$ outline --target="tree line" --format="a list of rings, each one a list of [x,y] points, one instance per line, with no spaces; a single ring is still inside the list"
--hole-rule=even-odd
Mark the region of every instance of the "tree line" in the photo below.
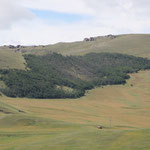
[[[85,95],[86,90],[88,90],[98,86],[120,84],[125,84],[127,79],[131,77],[127,74],[137,72],[140,70],[150,69],[150,60],[143,58],[122,54],[114,53],[90,53],[83,56],[65,56],[55,53],[42,56],[30,55],[23,55],[27,63],[26,66],[26,70],[22,70],[12,69],[8,70],[0,69],[0,78],[5,84],[7,88],[0,89],[6,96],[13,97],[41,98],[43,99],[50,98],[78,98]],[[67,90],[63,88],[65,87],[72,89],[73,90]],[[58,86],[63,87],[58,89]]]

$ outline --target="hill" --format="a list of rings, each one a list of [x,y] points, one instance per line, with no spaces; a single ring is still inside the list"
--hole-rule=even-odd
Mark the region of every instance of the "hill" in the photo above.
[[[25,67],[24,62],[24,58],[21,56],[24,54],[31,54],[42,55],[47,54],[53,52],[61,53],[63,55],[81,55],[86,54],[92,52],[98,52],[96,53],[103,52],[109,52],[114,53],[112,52],[120,53],[137,56],[142,57],[150,58],[150,48],[149,50],[150,44],[150,35],[148,34],[129,34],[127,35],[119,35],[115,37],[117,38],[104,37],[100,38],[96,38],[96,40],[87,42],[86,41],[82,41],[70,43],[58,43],[53,45],[49,45],[43,46],[45,45],[37,46],[20,46],[16,47],[8,46],[4,46],[0,47],[0,55],[1,59],[6,57],[6,52],[7,54],[7,63],[3,63],[0,67],[6,68],[10,67],[11,68],[21,68],[23,69]]]
[[[74,99],[44,99],[18,98],[22,96],[16,95],[16,98],[10,98],[0,93],[0,150],[56,150],[97,150],[101,149],[106,150],[150,150],[150,95],[149,91],[150,87],[150,71],[142,70],[149,64],[149,60],[138,57],[145,57],[150,58],[150,35],[119,35],[114,38],[108,37],[98,37],[93,41],[85,41],[69,43],[59,43],[54,45],[40,46],[20,46],[14,47],[10,46],[0,47],[0,69],[5,75],[0,83],[0,88],[6,88],[10,87],[10,90],[13,94],[14,89],[13,85],[24,91],[23,85],[29,84],[34,85],[25,89],[29,92],[33,88],[36,92],[41,85],[45,86],[45,80],[49,75],[44,72],[53,72],[53,79],[59,79],[59,84],[51,80],[58,89],[61,90],[72,92],[72,87],[64,85],[61,79],[68,78],[67,83],[74,80],[77,84],[76,78],[85,86],[85,80],[89,82],[92,79],[97,79],[98,75],[93,70],[100,72],[103,65],[108,68],[107,72],[103,69],[103,73],[111,73],[113,68],[116,77],[121,75],[120,64],[125,72],[122,80],[127,83],[123,85],[110,85],[104,86],[87,91],[83,97]],[[93,62],[96,68],[91,67],[87,62]],[[100,124],[103,128],[101,131],[97,128]],[[103,62],[98,61],[102,55]],[[29,83],[28,77],[33,77]],[[101,54],[94,54],[100,52],[106,52]],[[47,90],[49,87],[49,83],[47,83]],[[57,54],[52,52],[60,53],[64,55]],[[66,70],[72,71],[69,74]],[[78,83],[76,87],[81,86]],[[45,64],[49,63],[50,67]],[[119,52],[123,54],[115,54]],[[126,80],[130,75],[130,79]],[[117,70],[114,69],[117,65]],[[106,76],[103,77],[106,81]],[[76,56],[69,56],[71,54]],[[91,60],[93,57],[95,61]],[[55,69],[57,65],[57,72]],[[128,55],[134,55],[135,57]],[[49,60],[49,58],[55,58]],[[33,75],[33,69],[35,72]],[[127,74],[131,72],[133,74]],[[2,73],[0,77],[2,79]]]
[[[0,88],[0,91],[6,95],[12,97],[17,97],[40,98],[77,98],[83,96],[87,90],[91,89],[98,86],[118,84],[125,84],[127,79],[129,79],[128,73],[133,73],[142,70],[150,69],[150,60],[143,58],[132,56],[114,53],[100,53],[98,54],[94,53],[90,53],[83,56],[62,56],[61,54],[53,53],[54,54],[49,54],[41,56],[31,55],[24,55],[27,65],[25,70],[17,70],[9,69],[11,70],[0,69],[0,76],[1,74],[0,80],[4,82],[5,84],[4,88]]]
[[[6,48],[0,47],[0,68],[3,69],[7,69],[5,68],[10,69],[15,69],[13,68],[20,69],[25,69],[25,62],[24,58],[21,53],[16,53],[13,51]]]
[[[149,130],[150,122],[150,100],[149,88],[150,86],[150,71],[143,71],[132,75],[132,77],[125,86],[122,85],[108,86],[104,88],[99,88],[89,91],[86,96],[76,100],[66,99],[58,100],[60,99],[50,100],[36,100],[17,98],[14,99],[6,97],[1,98],[0,103],[4,106],[8,105],[7,107],[7,111],[18,110],[23,110],[25,113],[20,112],[11,114],[5,114],[0,111],[0,149],[5,150],[11,149],[18,150],[18,149],[25,150],[47,150],[51,149],[56,150],[86,150],[97,150],[101,149],[106,150],[149,150],[150,144],[150,128]],[[97,129],[98,124],[103,126],[102,130]],[[110,118],[111,120],[111,128],[110,125]]]

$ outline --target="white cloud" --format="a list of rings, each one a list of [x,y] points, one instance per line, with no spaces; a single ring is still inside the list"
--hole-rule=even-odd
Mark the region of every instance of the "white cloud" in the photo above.
[[[87,14],[92,14],[93,12],[93,10],[89,7],[87,7],[85,2],[83,1],[85,0],[22,0],[21,3],[24,6],[28,8],[43,10],[50,10],[60,12],[70,13]]]
[[[95,20],[99,20],[98,23],[102,22],[105,26],[112,27],[117,31],[123,29],[125,29],[121,32],[127,31],[134,32],[144,32],[144,29],[150,27],[150,19],[149,21],[150,15],[150,1],[146,0],[112,0],[88,0],[86,1],[88,5],[88,6],[94,9],[96,13],[95,18]]]
[[[19,7],[21,6],[17,4],[17,0],[0,0],[0,30],[5,29],[7,29],[11,27],[14,23],[18,21],[31,19],[33,18],[33,14],[29,11],[23,7]]]
[[[0,44],[36,44],[48,44],[55,43],[61,41],[69,41],[80,40],[84,38],[84,37],[100,35],[109,34],[134,33],[139,33],[146,32],[150,31],[150,0],[88,0],[0,0]],[[73,24],[69,23],[51,24],[46,23],[43,19],[37,18],[31,11],[31,9],[46,10],[67,13],[72,14],[72,13],[76,14],[87,15],[91,16],[86,20],[80,21]]]
[[[25,22],[23,22],[27,25],[16,24],[18,25],[13,26],[13,29],[8,31],[3,31],[4,38],[1,38],[0,36],[0,44],[8,44],[12,43],[16,45],[18,44],[25,45],[44,44],[50,44],[55,43],[60,41],[62,42],[66,41],[67,42],[78,40],[83,40],[83,38],[91,36],[97,36],[97,34],[98,32],[104,35],[106,33],[113,33],[113,30],[111,29],[107,30],[109,29],[106,27],[100,27],[92,24],[93,28],[91,28],[90,22],[88,23],[90,26],[87,26],[87,22],[82,22],[82,23],[67,25],[69,24],[63,24],[60,26],[50,25],[46,24],[39,20],[35,20],[29,23]]]

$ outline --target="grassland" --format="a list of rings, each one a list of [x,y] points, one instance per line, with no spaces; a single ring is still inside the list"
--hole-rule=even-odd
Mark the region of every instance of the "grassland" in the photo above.
[[[86,54],[92,52],[116,52],[121,53],[138,56],[143,57],[150,57],[149,49],[150,45],[150,35],[148,34],[130,34],[126,35],[120,35],[113,39],[105,38],[99,38],[95,41],[91,42],[82,42],[64,43],[59,43],[55,45],[50,45],[45,47],[45,53],[49,51],[55,51],[62,54],[67,55],[81,55]],[[40,50],[39,53],[41,52]],[[38,55],[38,52],[37,53]]]
[[[94,41],[90,42],[86,42],[80,41],[69,43],[59,43],[52,45],[41,46],[33,47],[26,47],[25,49],[27,50],[26,53],[39,55],[43,55],[48,53],[51,52],[55,52],[60,53],[64,55],[81,55],[86,54],[92,52],[116,52],[121,53],[138,56],[143,57],[150,57],[149,49],[150,45],[150,35],[148,34],[128,34],[126,35],[119,35],[115,38],[113,39],[105,37],[103,38],[98,38]]]
[[[117,38],[112,39],[108,38],[98,38],[97,40],[90,42],[83,42],[83,41],[68,43],[58,43],[53,45],[39,46],[26,46],[22,48],[18,49],[21,50],[16,52],[17,48],[13,49],[9,49],[8,47],[0,47],[0,68],[13,68],[24,69],[24,58],[21,56],[24,54],[30,54],[43,55],[48,53],[55,52],[60,53],[64,55],[81,55],[86,54],[92,52],[115,52],[127,54],[137,56],[150,58],[150,35],[148,34],[129,34],[127,35],[118,35]]]
[[[89,91],[86,96],[76,100],[67,99],[57,100],[58,99],[53,100],[15,99],[4,97],[0,97],[0,109],[5,111],[0,113],[0,150],[50,150],[48,149],[57,150],[97,150],[101,149],[106,150],[149,150],[150,146],[150,107],[150,96],[149,92],[150,88],[150,71],[143,71],[139,73],[130,75],[132,76],[126,85],[108,86],[103,88],[99,88]],[[102,130],[97,129],[97,125],[101,125],[105,128]],[[111,119],[111,128],[110,125],[110,117]],[[11,112],[8,114],[4,112]]]
[[[24,69],[25,67],[25,62],[24,58],[21,53],[15,53],[14,51],[7,49],[9,48],[0,47],[0,68],[3,69]]]
[[[14,99],[3,96],[0,96],[0,150],[92,150],[149,150],[150,148],[150,89],[150,71],[141,71],[140,73],[131,75],[131,78],[126,85],[108,86],[103,88],[99,88],[89,91],[86,96],[75,100],[70,99],[54,100]],[[28,53],[40,55],[46,54],[53,51],[61,53],[65,55],[81,55],[90,52],[116,52],[123,53],[150,58],[150,35],[121,35],[114,39],[99,39],[93,42],[60,43],[53,45],[34,47],[29,47],[23,48]],[[4,47],[0,47],[0,68],[13,68],[24,69],[24,60],[22,56],[22,52],[15,53],[15,51]],[[97,129],[97,125],[101,125],[105,128],[102,130]],[[111,120],[111,128],[110,125],[110,118]]]

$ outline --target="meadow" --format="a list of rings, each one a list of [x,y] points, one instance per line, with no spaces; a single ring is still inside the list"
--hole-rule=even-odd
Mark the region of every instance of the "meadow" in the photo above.
[[[0,99],[0,110],[4,110],[0,112],[0,150],[50,150],[48,149],[57,150],[97,150],[101,149],[106,150],[149,150],[150,146],[150,110],[150,96],[149,92],[150,88],[150,71],[141,71],[140,73],[132,74],[126,85],[107,86],[103,88],[97,88],[87,92],[86,96],[79,99],[58,99],[48,100],[20,99],[18,98],[14,99],[3,96]],[[104,129],[98,130],[97,126],[102,125]]]
[[[87,92],[85,97],[77,99],[50,99],[44,100],[38,99],[16,98],[9,98],[1,94],[0,95],[0,150],[102,150],[150,150],[150,78],[150,71],[142,71],[130,75],[131,77],[125,85],[104,86],[103,88],[96,88]],[[105,38],[90,42],[59,43],[54,45],[41,46],[35,47],[33,46],[22,48],[25,53],[20,52],[15,52],[16,49],[8,49],[8,47],[0,47],[0,68],[6,68],[25,69],[25,61],[22,55],[25,54],[32,54],[41,55],[53,52],[57,52],[66,55],[82,55],[91,52],[117,52],[137,56],[150,58],[150,35],[121,35],[114,39],[109,39]],[[97,129],[98,125],[104,126],[102,130]],[[4,85],[0,80],[0,86],[3,87]]]
[[[56,44],[43,46],[44,45],[34,46],[24,46],[18,49],[18,48],[11,49],[7,46],[8,47],[1,46],[0,49],[0,68],[9,68],[24,69],[25,67],[24,62],[25,64],[24,59],[22,55],[27,54],[43,55],[54,52],[59,53],[63,55],[82,55],[93,52],[96,53],[104,52],[119,53],[137,56],[150,58],[150,53],[149,49],[150,45],[150,35],[148,34],[129,34],[125,35],[119,35],[115,38],[113,39],[104,37],[102,38],[98,38],[94,41],[90,42],[76,41],[78,42],[65,43],[61,42]]]

